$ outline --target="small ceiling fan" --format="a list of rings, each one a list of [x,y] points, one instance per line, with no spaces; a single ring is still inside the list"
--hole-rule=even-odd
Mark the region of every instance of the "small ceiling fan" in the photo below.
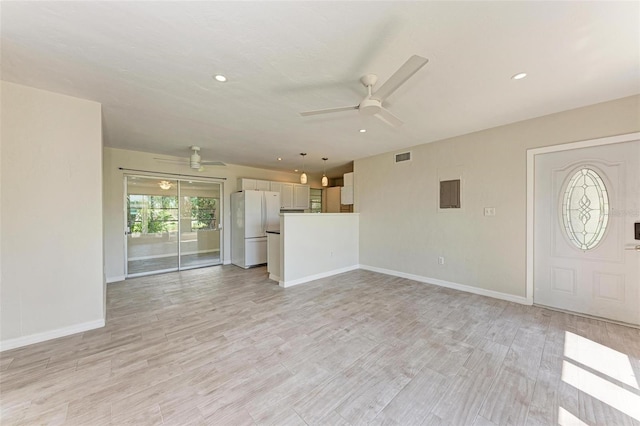
[[[202,161],[199,153],[201,148],[197,146],[192,146],[189,148],[193,151],[191,155],[188,159],[182,159],[178,160],[174,159],[160,158],[155,157],[154,159],[158,161],[173,163],[184,164],[189,164],[189,168],[199,171],[204,171],[204,165],[222,166],[226,166],[226,164],[222,162],[218,161]]]
[[[394,127],[398,127],[402,125],[402,121],[383,106],[384,101],[428,62],[428,59],[416,55],[412,55],[384,84],[374,91],[373,90],[378,78],[375,74],[366,74],[360,80],[363,85],[367,88],[368,94],[358,105],[301,112],[300,116],[306,116],[346,111],[357,110],[366,115],[373,115],[388,124]]]

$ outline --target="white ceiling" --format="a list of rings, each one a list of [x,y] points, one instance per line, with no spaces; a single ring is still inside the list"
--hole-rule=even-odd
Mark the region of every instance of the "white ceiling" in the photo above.
[[[275,169],[300,168],[300,152],[307,152],[307,171],[322,171],[322,156],[329,156],[329,169],[359,158],[612,99],[640,93],[640,2],[119,2],[1,2],[2,79],[103,103],[105,145],[160,154],[187,156],[189,144],[201,145],[203,159]],[[300,111],[358,104],[366,92],[358,80],[364,73],[377,73],[381,84],[414,53],[430,59],[429,63],[388,99],[388,108],[406,123],[398,130],[372,117],[362,117],[356,111],[301,118]],[[211,78],[216,72],[226,75],[230,81],[220,84]],[[523,70],[529,77],[516,82],[509,77]]]

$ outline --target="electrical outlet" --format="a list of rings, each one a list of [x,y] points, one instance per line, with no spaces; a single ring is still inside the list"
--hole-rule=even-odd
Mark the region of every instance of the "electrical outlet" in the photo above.
[[[496,213],[496,209],[492,207],[485,207],[484,210],[484,216],[495,216]]]
[[[439,257],[438,258],[438,264],[440,265],[444,265],[445,263],[445,258],[441,256]]]

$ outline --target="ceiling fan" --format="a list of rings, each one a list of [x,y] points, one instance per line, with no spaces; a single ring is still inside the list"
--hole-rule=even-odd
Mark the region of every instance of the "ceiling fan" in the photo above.
[[[222,162],[218,161],[202,161],[199,153],[201,148],[197,146],[192,146],[189,148],[193,151],[191,155],[188,159],[182,159],[178,160],[174,159],[158,158],[154,158],[155,160],[165,162],[184,164],[188,163],[191,169],[199,171],[204,171],[204,165],[222,166],[226,166],[226,164]]]
[[[393,93],[428,62],[428,59],[421,57],[417,55],[413,55],[383,84],[374,93],[373,88],[378,80],[376,74],[366,74],[360,80],[363,85],[367,88],[368,94],[358,105],[301,112],[300,116],[306,116],[346,111],[357,110],[366,115],[373,115],[388,124],[394,127],[398,127],[402,125],[402,121],[383,106],[385,99]]]

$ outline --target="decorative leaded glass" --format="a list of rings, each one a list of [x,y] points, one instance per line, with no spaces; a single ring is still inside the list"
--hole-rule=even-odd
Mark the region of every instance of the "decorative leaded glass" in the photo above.
[[[603,181],[596,171],[585,167],[574,173],[570,179],[564,194],[562,213],[565,231],[570,241],[578,248],[584,250],[589,250],[594,248],[599,244],[603,237],[607,227],[609,211],[609,200],[607,190]]]

